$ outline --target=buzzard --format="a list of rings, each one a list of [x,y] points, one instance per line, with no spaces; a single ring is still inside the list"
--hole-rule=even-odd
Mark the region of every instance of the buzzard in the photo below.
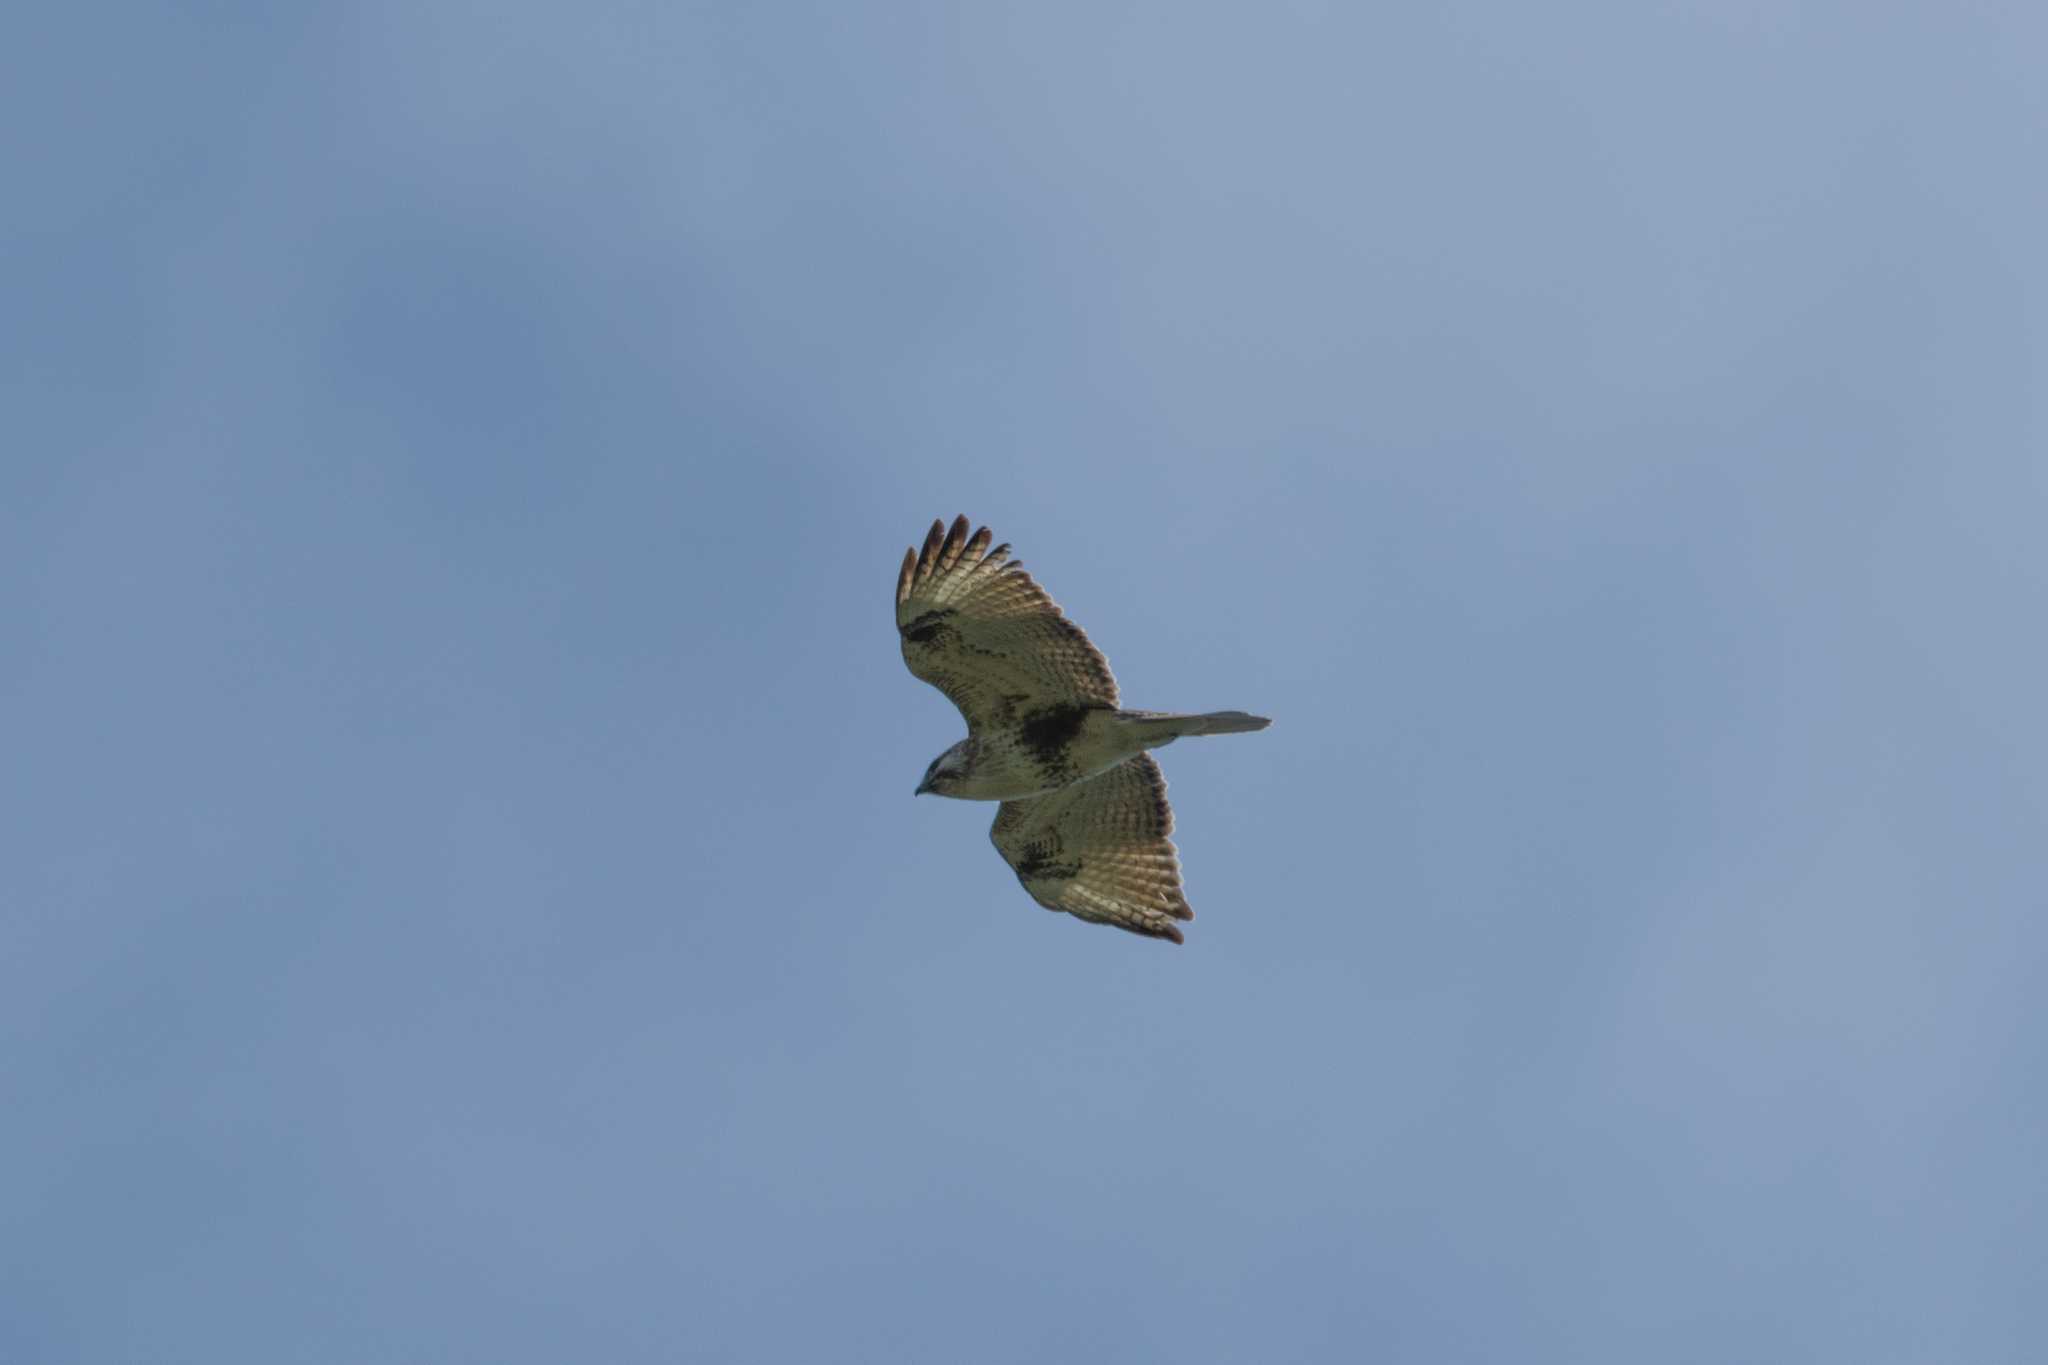
[[[1001,802],[989,836],[1029,894],[1048,909],[1180,944],[1178,921],[1194,917],[1183,895],[1164,777],[1148,752],[1184,736],[1264,730],[1271,721],[1239,711],[1181,714],[1122,709],[1107,660],[1049,597],[983,526],[970,537],[964,515],[950,525],[935,520],[921,548],[907,551],[896,584],[896,615],[904,659],[912,674],[941,690],[962,712],[970,733],[931,762],[916,792]]]

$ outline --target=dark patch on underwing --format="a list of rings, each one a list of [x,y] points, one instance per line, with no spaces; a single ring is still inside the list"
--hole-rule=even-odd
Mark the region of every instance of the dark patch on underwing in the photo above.
[[[1024,882],[1056,880],[1071,880],[1080,873],[1081,861],[1062,862],[1057,859],[1057,848],[1034,845],[1015,864],[1015,872]]]
[[[1071,745],[1082,729],[1089,708],[1078,704],[1062,703],[1036,709],[1025,715],[1019,727],[1019,741],[1044,768],[1055,768],[1064,764]]]
[[[943,635],[952,633],[950,628],[943,623],[955,613],[951,608],[940,608],[920,615],[900,627],[901,634],[908,641],[921,645],[932,645]]]

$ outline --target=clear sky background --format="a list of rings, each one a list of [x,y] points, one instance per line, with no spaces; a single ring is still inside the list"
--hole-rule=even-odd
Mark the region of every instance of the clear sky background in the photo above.
[[[719,1361],[2032,1361],[2048,1341],[2048,841],[2047,12],[2035,4],[1749,4],[407,4],[29,7],[5,43],[0,498],[0,1358],[10,1362]],[[1166,751],[1194,920],[1180,949],[1039,911],[986,843],[991,807],[910,796],[961,721],[899,662],[890,598],[903,547],[956,511],[991,524],[1107,652],[1132,705],[1270,714],[1269,732]]]

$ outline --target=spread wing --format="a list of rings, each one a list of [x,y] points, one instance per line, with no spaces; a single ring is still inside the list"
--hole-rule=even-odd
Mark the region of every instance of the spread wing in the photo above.
[[[913,675],[936,686],[963,712],[971,731],[1023,708],[1057,702],[1115,706],[1118,692],[1106,659],[1019,564],[1010,560],[1008,544],[990,549],[991,532],[983,526],[969,540],[965,516],[956,518],[949,531],[935,520],[922,548],[906,552],[896,589],[896,616],[905,661]]]
[[[1141,754],[1097,776],[1041,796],[1002,803],[991,830],[991,839],[1029,894],[1043,907],[1178,943],[1184,940],[1175,922],[1194,918],[1183,893],[1176,850],[1168,837],[1174,823],[1160,768],[1148,754]]]

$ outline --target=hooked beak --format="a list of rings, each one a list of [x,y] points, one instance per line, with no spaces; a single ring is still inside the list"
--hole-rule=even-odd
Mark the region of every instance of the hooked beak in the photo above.
[[[913,794],[918,795],[925,794],[931,790],[928,779],[921,779]]]

